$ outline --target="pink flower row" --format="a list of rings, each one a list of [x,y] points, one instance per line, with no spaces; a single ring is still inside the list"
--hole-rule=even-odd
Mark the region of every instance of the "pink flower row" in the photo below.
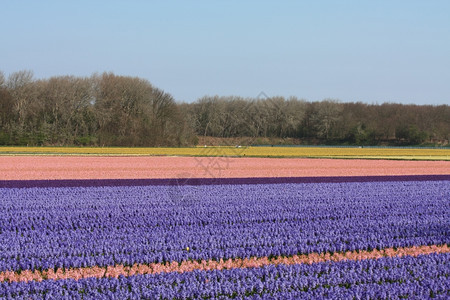
[[[107,179],[180,178],[212,178],[275,177],[367,176],[402,175],[443,175],[450,174],[450,161],[405,161],[383,160],[315,159],[293,158],[264,158],[200,157],[127,157],[53,156],[0,156],[0,180],[22,180],[83,179]]]
[[[279,257],[271,259],[267,257],[256,257],[241,259],[232,259],[215,261],[213,260],[192,261],[174,262],[164,264],[160,263],[144,264],[135,264],[131,266],[118,265],[105,267],[96,266],[87,268],[76,268],[38,271],[24,270],[19,273],[12,271],[0,272],[0,282],[7,281],[11,282],[28,281],[40,281],[48,279],[56,280],[67,279],[71,279],[78,280],[84,278],[95,277],[99,278],[108,277],[112,277],[116,278],[121,275],[126,276],[175,272],[183,273],[198,270],[217,270],[239,268],[255,268],[270,265],[274,265],[283,264],[287,265],[302,264],[309,264],[323,262],[337,262],[345,260],[353,260],[376,259],[384,257],[393,257],[425,255],[435,253],[450,253],[450,248],[446,245],[433,245],[429,246],[416,246],[396,249],[390,248],[379,250],[366,251],[366,250],[343,252],[345,253],[313,253],[305,255],[296,255],[288,257]]]

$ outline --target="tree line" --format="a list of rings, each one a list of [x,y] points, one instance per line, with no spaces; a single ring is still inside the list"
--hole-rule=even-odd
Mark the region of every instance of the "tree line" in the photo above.
[[[187,124],[179,121],[185,119],[171,95],[153,86],[146,80],[134,77],[118,76],[111,73],[95,74],[90,77],[60,76],[42,80],[34,80],[31,71],[18,71],[7,77],[0,75],[0,144],[9,145],[88,145],[111,146],[178,146],[191,143],[184,139],[189,136]]]
[[[246,137],[256,143],[260,138],[291,139],[311,144],[374,145],[395,145],[446,144],[450,137],[450,106],[406,105],[391,103],[378,104],[344,103],[330,99],[317,102],[310,102],[296,98],[273,97],[255,98],[206,96],[192,103],[179,103],[169,94],[155,87],[146,80],[135,77],[119,76],[112,73],[95,74],[89,77],[61,76],[35,80],[31,71],[19,71],[6,76],[0,72],[0,145],[68,145],[117,146],[196,146],[199,137],[233,138]]]

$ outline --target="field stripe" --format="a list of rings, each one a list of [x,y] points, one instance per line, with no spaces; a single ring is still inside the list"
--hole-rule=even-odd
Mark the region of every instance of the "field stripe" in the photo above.
[[[353,176],[301,177],[262,177],[240,178],[175,178],[153,179],[92,179],[80,180],[76,179],[58,180],[0,180],[0,188],[30,188],[37,187],[41,188],[48,187],[88,187],[111,186],[174,186],[191,185],[195,186],[204,185],[225,185],[248,184],[280,184],[293,183],[297,184],[302,183],[336,183],[359,182],[385,182],[408,181],[450,181],[450,175],[403,175],[401,176]]]
[[[0,180],[54,180],[77,179],[130,179],[173,178],[237,178],[260,177],[316,177],[339,176],[370,176],[413,175],[450,175],[450,161],[416,161],[331,159],[269,158],[195,157],[93,157],[67,156],[0,156]]]
[[[411,159],[437,159],[448,160],[450,153],[449,148],[407,148],[393,147],[389,148],[377,147],[316,147],[312,146],[290,147],[273,147],[269,146],[257,147],[248,146],[240,147],[234,147],[227,146],[223,147],[187,147],[161,148],[157,147],[153,148],[99,147],[0,147],[0,153],[14,155],[22,154],[37,155],[135,155],[143,156],[154,155],[193,156],[215,156],[219,157],[226,156],[243,157],[241,156],[252,157],[370,157],[374,158],[381,157]]]
[[[391,248],[369,251],[363,250],[340,253],[313,253],[305,255],[297,255],[289,257],[281,257],[269,259],[268,257],[254,257],[246,259],[211,260],[207,261],[193,261],[173,262],[164,264],[160,263],[144,264],[136,264],[130,267],[121,265],[102,267],[97,266],[82,268],[58,269],[56,271],[52,269],[41,271],[22,270],[20,273],[11,271],[0,272],[0,282],[17,282],[40,281],[49,279],[54,280],[72,279],[76,280],[95,277],[95,278],[127,276],[176,272],[180,273],[191,272],[197,270],[203,271],[242,268],[256,268],[271,265],[277,265],[281,264],[288,265],[321,263],[322,262],[337,262],[347,260],[354,261],[372,259],[379,259],[385,257],[394,257],[426,255],[436,253],[450,253],[450,248],[446,245],[417,246],[400,248],[395,249]]]

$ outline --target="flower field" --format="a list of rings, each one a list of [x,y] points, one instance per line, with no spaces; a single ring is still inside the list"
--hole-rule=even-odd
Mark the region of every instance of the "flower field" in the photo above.
[[[147,156],[151,155],[156,156],[191,156],[212,157],[216,156],[249,157],[301,157],[324,158],[355,158],[374,159],[427,160],[450,160],[450,149],[442,148],[437,149],[397,148],[390,148],[368,147],[364,148],[352,147],[261,147],[198,147],[176,148],[116,148],[112,147],[108,148],[88,147],[0,147],[0,155],[6,155],[29,154],[34,155],[38,154],[43,155],[90,155]]]
[[[238,158],[227,161],[217,159],[212,163],[207,158],[133,157],[106,157],[0,156],[0,298],[51,299],[244,299],[265,299],[430,298],[445,299],[449,297],[450,249],[450,165],[444,161],[325,160]]]
[[[284,177],[369,176],[402,175],[450,175],[450,161],[411,161],[389,160],[317,159],[295,158],[251,158],[243,157],[239,158],[229,157],[154,157],[150,156],[136,157],[69,156],[0,156],[0,180],[38,180],[61,179],[127,179],[158,178],[224,178],[275,177]]]

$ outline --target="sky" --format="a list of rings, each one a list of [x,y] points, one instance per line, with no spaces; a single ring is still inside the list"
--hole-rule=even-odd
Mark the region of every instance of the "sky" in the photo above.
[[[170,94],[179,102],[193,102],[206,95],[257,97],[263,93],[269,96],[295,97],[309,101],[332,99],[348,102],[361,102],[377,104],[388,102],[437,105],[450,103],[450,0],[374,0],[258,1],[233,0],[223,1],[184,1],[92,0],[62,1],[0,0],[0,70],[7,76],[15,71],[32,70],[36,79],[62,75],[89,76],[95,73],[112,72],[117,75],[139,77]]]

